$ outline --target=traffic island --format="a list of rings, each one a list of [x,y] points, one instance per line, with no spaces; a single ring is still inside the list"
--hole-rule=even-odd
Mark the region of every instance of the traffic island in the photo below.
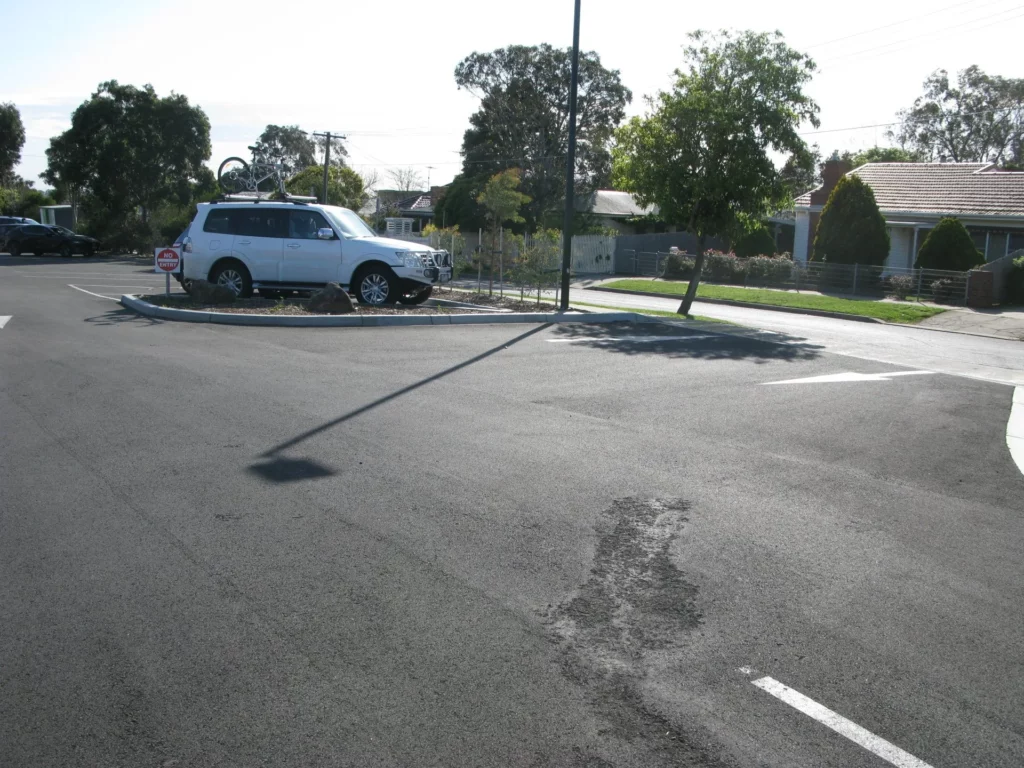
[[[535,311],[516,311],[505,306],[481,306],[465,302],[431,299],[418,306],[393,305],[382,307],[358,306],[355,312],[339,315],[317,314],[308,310],[308,300],[298,299],[275,300],[263,298],[239,299],[229,303],[210,305],[196,304],[189,296],[138,296],[125,294],[121,298],[121,305],[144,316],[174,321],[256,326],[313,327],[362,327],[512,323],[652,323],[659,319],[632,312],[592,312],[578,311],[560,312],[552,305],[530,305]]]

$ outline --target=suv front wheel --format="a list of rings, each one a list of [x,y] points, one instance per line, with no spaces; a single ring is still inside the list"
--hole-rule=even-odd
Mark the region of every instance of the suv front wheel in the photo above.
[[[393,272],[385,266],[371,266],[360,271],[354,283],[357,300],[361,303],[372,306],[380,306],[393,303],[400,298],[399,282]]]
[[[231,260],[219,264],[210,275],[210,282],[227,287],[231,290],[240,298],[250,298],[253,294],[252,280],[249,271],[241,262]]]

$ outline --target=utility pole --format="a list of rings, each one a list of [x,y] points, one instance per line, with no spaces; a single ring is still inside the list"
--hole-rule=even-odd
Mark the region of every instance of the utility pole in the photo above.
[[[565,208],[563,227],[563,251],[561,280],[560,311],[567,311],[569,307],[569,293],[572,238],[571,234],[574,208],[574,183],[576,136],[576,125],[579,55],[579,36],[581,0],[575,0],[573,43],[569,109],[569,130],[566,175]]]
[[[427,166],[428,173],[427,180],[427,191],[431,190],[430,183],[430,179],[431,171],[436,168],[433,166]]]
[[[313,136],[325,139],[325,147],[324,170],[322,204],[328,204],[328,191],[331,139],[343,139],[348,138],[341,134],[328,131],[323,133],[314,132]]]

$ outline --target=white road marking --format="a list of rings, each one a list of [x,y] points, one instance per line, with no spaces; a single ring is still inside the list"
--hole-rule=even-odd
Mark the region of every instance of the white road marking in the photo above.
[[[89,295],[99,298],[116,301],[119,301],[119,297],[117,298],[100,294],[90,291],[84,289],[72,284],[68,284],[68,286],[74,289]]]
[[[770,694],[890,763],[898,768],[931,768],[933,767],[871,732],[791,688],[770,677],[763,677],[751,682],[756,686]]]
[[[854,382],[877,381],[889,381],[892,377],[920,375],[932,375],[933,371],[914,370],[882,373],[868,374],[849,372],[770,382],[763,382],[761,385],[796,384]]]
[[[4,328],[7,323],[12,319],[12,316],[0,316],[0,329]]]
[[[550,343],[590,343],[613,342],[650,342],[665,341],[694,340],[712,338],[721,338],[720,336],[707,334],[702,335],[694,334],[695,335],[677,336],[659,336],[655,335],[649,336],[600,337],[565,339],[547,339],[546,341]]]
[[[1012,400],[1010,416],[1007,424],[1006,441],[1012,458],[1020,471],[1024,474],[1024,387],[1019,386],[1014,389]]]

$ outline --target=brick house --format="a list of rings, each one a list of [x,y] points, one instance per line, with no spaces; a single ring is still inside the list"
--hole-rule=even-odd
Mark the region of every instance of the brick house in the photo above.
[[[1001,171],[990,163],[870,163],[853,170],[844,161],[832,160],[824,164],[822,185],[798,198],[795,203],[796,224],[793,256],[795,260],[806,261],[810,255],[821,210],[840,178],[847,174],[859,176],[872,189],[881,212],[887,223],[891,244],[886,266],[912,268],[918,251],[928,233],[943,216],[953,216],[959,219],[969,231],[976,247],[985,255],[986,261],[992,261],[1024,248],[1024,172]]]

